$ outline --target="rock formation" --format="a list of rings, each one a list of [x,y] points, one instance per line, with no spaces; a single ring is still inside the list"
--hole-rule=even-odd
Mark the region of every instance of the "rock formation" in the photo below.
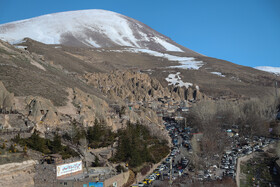
[[[14,104],[14,94],[7,91],[7,90],[2,82],[0,80],[0,109],[9,110],[7,111],[12,110],[14,109],[15,102]]]
[[[29,160],[21,163],[10,163],[2,165],[0,165],[0,187],[17,186],[27,187],[31,187],[34,186],[34,178],[33,180],[35,173],[35,166],[37,163],[37,162],[33,160]]]

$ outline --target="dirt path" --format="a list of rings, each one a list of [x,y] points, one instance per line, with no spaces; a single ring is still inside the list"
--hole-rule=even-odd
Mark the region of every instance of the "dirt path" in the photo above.
[[[240,167],[241,162],[245,162],[252,158],[253,158],[256,153],[257,152],[253,152],[252,154],[244,156],[245,157],[238,158],[237,164],[236,177],[236,183],[238,187],[240,187],[240,179],[242,179],[243,175],[241,174]],[[268,149],[273,147],[276,144],[272,144],[268,146],[264,148],[263,147],[263,151],[267,151]]]
[[[245,162],[252,158],[253,158],[254,153],[251,154],[240,158],[238,158],[237,164],[236,179],[236,183],[238,187],[240,187],[240,175],[241,173],[240,168],[240,164],[241,162]]]

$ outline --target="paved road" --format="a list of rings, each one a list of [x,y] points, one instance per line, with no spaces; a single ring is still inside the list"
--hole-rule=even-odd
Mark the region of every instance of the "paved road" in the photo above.
[[[183,143],[183,139],[178,133],[178,137],[179,153],[174,156],[173,159],[173,165],[177,165],[181,162],[182,158],[183,158],[187,157],[188,153],[188,151],[186,147],[180,145]],[[160,178],[159,179],[154,181],[152,185],[153,186],[169,186],[167,179],[169,179],[170,171],[169,167],[170,165],[169,163],[168,165],[168,169],[164,170],[161,174],[162,174]],[[176,178],[180,177],[179,176],[179,174],[177,170],[173,167],[172,170],[172,176]],[[186,167],[183,173],[188,169]]]

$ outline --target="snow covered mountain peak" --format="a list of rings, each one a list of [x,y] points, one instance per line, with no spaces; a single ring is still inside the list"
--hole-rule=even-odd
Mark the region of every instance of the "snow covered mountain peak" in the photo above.
[[[142,23],[136,20],[114,12],[103,10],[94,9],[90,10],[84,10],[64,12],[45,15],[29,19],[9,23],[0,25],[0,39],[13,43],[17,42],[27,37],[46,44],[60,44],[77,47],[108,47],[125,46],[149,49],[159,51],[173,51],[182,52],[188,50],[188,49],[181,46],[172,41],[171,39],[161,34]]]

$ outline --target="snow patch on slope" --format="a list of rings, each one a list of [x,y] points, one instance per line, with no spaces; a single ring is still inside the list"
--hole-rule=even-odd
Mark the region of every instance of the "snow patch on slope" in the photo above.
[[[18,49],[26,49],[28,47],[26,46],[15,45],[14,47]]]
[[[167,78],[164,79],[168,82],[168,85],[172,85],[181,87],[185,86],[187,88],[191,86],[193,86],[193,84],[192,83],[184,82],[182,81],[180,76],[180,72],[175,73],[177,74],[169,74]]]
[[[254,68],[262,71],[264,71],[275,74],[280,75],[280,67],[276,67],[266,66],[259,66]]]
[[[179,61],[178,59],[178,62],[182,65],[174,66],[170,66],[170,68],[174,68],[189,69],[198,70],[202,65],[203,67],[203,63],[200,61],[187,60]]]
[[[86,40],[88,43],[94,47],[98,48],[102,47],[100,45],[95,42],[97,41],[95,41],[90,38],[91,39]]]
[[[116,52],[125,52],[140,53],[144,53],[148,54],[152,56],[159,57],[167,59],[171,61],[175,61],[180,63],[182,65],[174,66],[170,66],[170,68],[175,68],[188,69],[192,69],[197,70],[204,65],[202,61],[196,61],[195,58],[191,57],[181,57],[167,54],[151,50],[147,49],[133,48],[126,48],[128,49],[116,50],[111,50],[109,51]]]
[[[224,75],[220,72],[209,72],[212,74],[217,75],[221,77],[225,77],[225,75]]]
[[[165,48],[167,51],[174,51],[183,52],[181,49],[167,42],[166,41],[161,39],[157,37],[154,37],[155,41]]]

